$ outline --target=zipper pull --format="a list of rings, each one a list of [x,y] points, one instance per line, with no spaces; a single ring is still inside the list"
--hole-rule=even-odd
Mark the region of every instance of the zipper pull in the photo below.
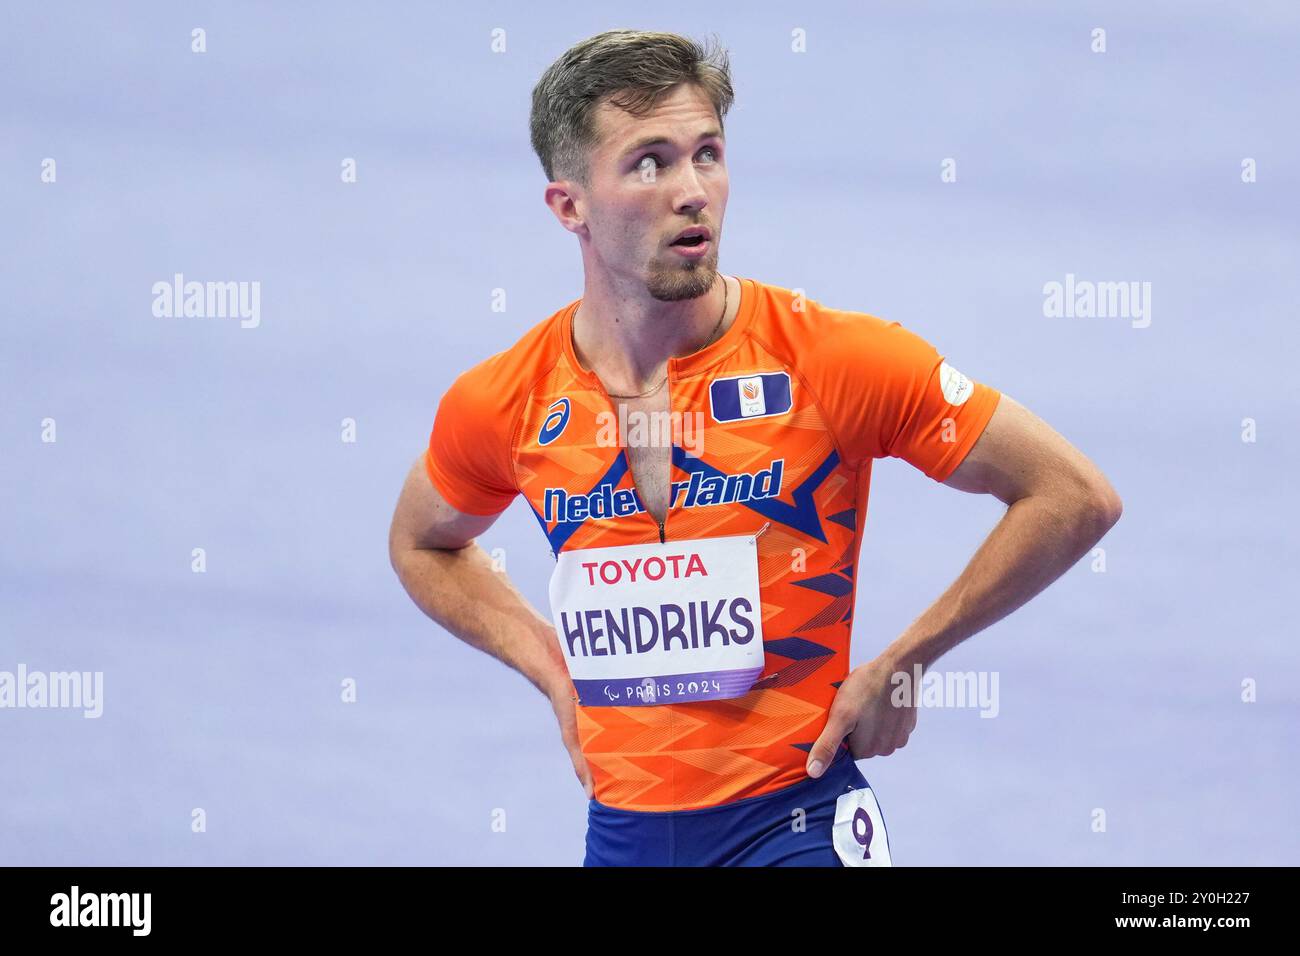
[[[658,524],[659,528],[660,542],[665,544],[665,529],[663,521],[659,521]]]

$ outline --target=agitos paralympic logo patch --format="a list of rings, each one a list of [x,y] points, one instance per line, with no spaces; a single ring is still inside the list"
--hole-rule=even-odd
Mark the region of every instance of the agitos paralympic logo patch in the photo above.
[[[782,371],[773,373],[762,373],[714,379],[710,384],[710,408],[714,420],[720,423],[781,415],[791,410],[791,389],[789,372]]]

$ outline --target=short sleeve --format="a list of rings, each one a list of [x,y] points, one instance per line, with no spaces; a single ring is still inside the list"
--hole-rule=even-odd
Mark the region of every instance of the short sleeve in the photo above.
[[[949,363],[930,342],[899,324],[862,313],[828,310],[815,372],[819,397],[852,467],[870,458],[897,457],[913,465],[935,481],[944,481],[955,471],[982,433],[997,406],[1001,393],[995,388],[971,379]]]
[[[424,459],[427,474],[435,487],[452,507],[466,514],[492,515],[503,511],[518,493],[513,471],[509,430],[515,417],[508,399],[509,390],[491,386],[480,368],[474,368],[457,378],[440,401]]]

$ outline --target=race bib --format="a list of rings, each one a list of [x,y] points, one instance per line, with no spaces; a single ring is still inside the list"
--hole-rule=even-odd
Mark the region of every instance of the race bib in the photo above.
[[[882,816],[873,791],[868,787],[851,790],[838,798],[832,833],[834,848],[845,867],[892,866],[887,834]]]
[[[582,706],[638,706],[732,698],[745,694],[762,673],[764,663],[756,536],[748,535],[569,551],[559,554],[549,587],[554,626]]]

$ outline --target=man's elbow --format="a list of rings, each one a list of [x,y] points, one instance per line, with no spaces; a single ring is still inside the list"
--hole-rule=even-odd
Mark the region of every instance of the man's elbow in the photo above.
[[[388,543],[388,551],[390,564],[399,579],[403,579],[412,548],[412,543],[408,534],[403,534],[395,523],[390,529]]]
[[[400,582],[405,586],[405,578],[406,568],[405,559],[408,552],[390,546],[389,551],[389,556],[390,566]]]
[[[1110,483],[1102,479],[1101,483],[1092,487],[1087,495],[1085,509],[1096,530],[1098,539],[1108,532],[1119,520],[1123,511],[1123,503],[1118,493]]]

